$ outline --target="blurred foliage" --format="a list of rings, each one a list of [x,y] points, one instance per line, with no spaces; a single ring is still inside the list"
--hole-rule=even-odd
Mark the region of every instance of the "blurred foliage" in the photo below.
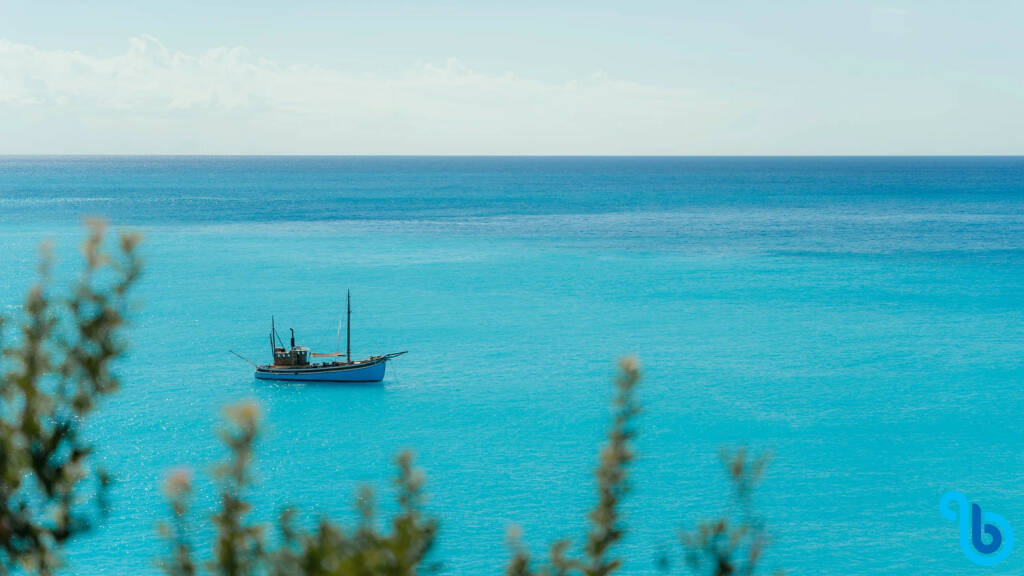
[[[84,245],[85,269],[66,298],[56,298],[49,287],[53,257],[44,249],[38,284],[27,295],[17,344],[3,348],[4,371],[0,386],[0,575],[16,570],[43,575],[53,574],[61,565],[60,549],[68,540],[90,528],[89,504],[97,504],[100,515],[105,511],[108,476],[92,464],[92,447],[81,437],[81,427],[99,399],[117,390],[119,383],[109,367],[125,350],[121,338],[130,289],[140,275],[136,235],[123,234],[116,254],[104,252],[105,228],[94,221]],[[288,508],[280,515],[274,534],[250,520],[253,452],[261,430],[261,411],[255,403],[245,402],[227,407],[219,433],[230,457],[213,471],[220,500],[212,518],[216,536],[209,545],[197,546],[192,540],[197,533],[191,520],[192,473],[184,468],[170,472],[164,486],[172,520],[157,525],[168,551],[156,564],[170,576],[216,575],[221,576],[407,576],[438,571],[440,564],[427,560],[438,532],[438,520],[424,512],[423,477],[408,452],[398,455],[395,483],[399,508],[385,531],[380,529],[371,488],[363,487],[355,501],[360,519],[350,528],[325,518],[306,526],[296,520],[298,511]],[[635,396],[641,372],[634,358],[621,360],[612,407],[611,426],[596,469],[597,502],[588,515],[589,528],[581,540],[563,539],[552,544],[544,561],[534,561],[515,529],[509,532],[512,554],[505,571],[510,576],[606,576],[620,571],[623,562],[613,552],[627,531],[620,505],[629,492],[628,469],[634,458],[635,421],[641,410]],[[767,541],[763,522],[754,512],[751,499],[767,460],[749,458],[743,449],[734,454],[722,453],[733,489],[733,510],[716,520],[704,522],[681,536],[686,567],[695,573],[716,576],[755,574]],[[672,569],[667,555],[658,563],[666,572]],[[196,558],[198,549],[208,550],[208,559]]]
[[[731,482],[733,510],[714,520],[701,522],[693,531],[682,533],[681,538],[685,551],[686,563],[695,573],[716,576],[742,575],[751,576],[756,573],[768,540],[762,518],[756,514],[752,501],[753,492],[760,481],[769,458],[765,455],[755,458],[748,457],[746,450],[742,448],[733,453],[723,449],[721,459]]]
[[[591,525],[584,544],[583,554],[578,557],[571,555],[571,540],[560,540],[551,545],[548,563],[535,569],[528,552],[519,542],[518,534],[512,534],[513,555],[505,572],[510,576],[582,574],[588,576],[605,576],[620,568],[621,560],[611,556],[610,550],[623,536],[625,529],[618,507],[630,488],[627,482],[627,466],[634,459],[630,441],[635,437],[634,418],[640,414],[640,407],[635,397],[635,391],[640,379],[640,369],[635,359],[625,358],[619,363],[620,373],[616,380],[616,393],[613,403],[613,418],[606,445],[601,452],[599,465],[596,471],[598,502],[589,515]]]
[[[19,336],[13,345],[3,347],[3,371],[0,388],[0,572],[7,573],[19,567],[29,573],[51,574],[61,565],[60,548],[70,538],[90,528],[90,519],[83,502],[90,499],[103,510],[108,476],[92,464],[92,448],[82,437],[80,429],[100,398],[117,390],[119,383],[109,365],[125,351],[120,336],[124,326],[128,292],[139,276],[140,264],[135,251],[140,238],[133,234],[121,234],[119,250],[115,255],[104,251],[105,227],[101,222],[91,222],[89,234],[83,246],[85,269],[66,297],[53,295],[50,285],[53,259],[48,248],[44,247],[37,284],[30,290],[25,302]]]
[[[250,507],[244,496],[251,485],[250,468],[254,443],[259,434],[260,410],[256,403],[246,402],[227,407],[221,437],[229,450],[230,459],[215,471],[220,487],[220,508],[213,517],[216,533],[212,559],[204,564],[208,573],[225,576],[264,575],[280,576],[295,575],[323,576],[408,575],[434,571],[438,566],[424,563],[435,538],[438,522],[423,515],[423,475],[414,468],[411,454],[403,453],[397,458],[398,476],[395,482],[400,510],[392,520],[389,533],[376,529],[373,492],[367,487],[362,490],[357,501],[360,518],[359,524],[350,530],[323,517],[313,528],[306,530],[296,525],[294,508],[285,510],[278,521],[279,546],[268,547],[264,527],[246,522]],[[170,546],[169,554],[158,563],[166,573],[175,576],[189,576],[198,573],[193,548],[188,540],[188,497],[191,492],[190,474],[177,470],[168,479],[166,490],[174,518],[173,522],[159,527]]]

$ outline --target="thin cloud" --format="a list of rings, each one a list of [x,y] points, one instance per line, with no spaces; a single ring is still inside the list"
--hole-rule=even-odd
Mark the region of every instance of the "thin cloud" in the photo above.
[[[424,62],[413,65],[404,73],[391,77],[353,75],[342,70],[303,65],[286,65],[256,55],[242,47],[218,47],[195,55],[173,50],[149,35],[132,38],[125,53],[105,58],[73,51],[47,50],[0,39],[0,109],[87,115],[102,127],[119,131],[150,129],[163,118],[174,118],[180,130],[210,133],[212,115],[220,129],[245,133],[237,143],[244,150],[254,134],[290,134],[299,150],[346,151],[389,149],[393,151],[430,151],[431,141],[442,142],[443,151],[471,151],[476,147],[497,151],[510,142],[528,149],[530,141],[577,145],[622,138],[635,143],[638,137],[677,123],[692,113],[694,94],[689,91],[617,80],[600,71],[561,83],[549,83],[507,72],[497,74],[473,71],[454,58],[443,63]],[[232,148],[230,134],[214,135],[218,148]],[[157,130],[167,136],[173,125],[159,125]],[[118,123],[118,118],[135,120],[132,126]]]

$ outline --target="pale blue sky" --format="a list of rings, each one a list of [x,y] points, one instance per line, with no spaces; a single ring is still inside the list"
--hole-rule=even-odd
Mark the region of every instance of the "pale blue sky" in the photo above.
[[[175,153],[616,154],[1024,154],[1024,2],[563,2],[288,2],[12,2],[0,0],[0,153]]]

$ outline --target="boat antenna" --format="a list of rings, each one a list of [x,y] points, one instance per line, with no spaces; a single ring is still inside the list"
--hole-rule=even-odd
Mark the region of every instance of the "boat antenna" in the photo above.
[[[291,348],[295,348],[295,344],[294,329],[291,328],[289,329],[291,333],[290,342]]]
[[[347,363],[351,363],[350,345],[351,335],[350,327],[351,317],[351,298],[350,289],[347,292],[347,307],[346,330],[346,359]]]

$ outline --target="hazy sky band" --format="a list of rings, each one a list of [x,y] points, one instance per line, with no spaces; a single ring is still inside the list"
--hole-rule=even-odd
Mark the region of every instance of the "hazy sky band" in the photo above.
[[[691,3],[564,3],[556,8],[539,3],[441,3],[428,6],[391,2],[362,6],[319,2],[198,4],[61,3],[44,1],[0,4],[0,153],[592,154],[1021,154],[1024,150],[1024,44],[1017,28],[1024,11],[1019,3],[904,2],[899,4],[755,2]]]

